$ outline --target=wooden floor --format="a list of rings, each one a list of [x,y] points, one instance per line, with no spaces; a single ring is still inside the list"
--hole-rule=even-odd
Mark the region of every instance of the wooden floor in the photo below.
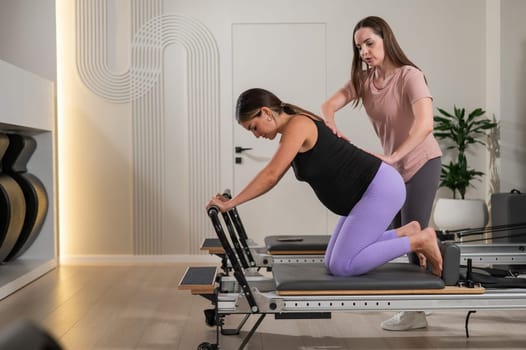
[[[186,266],[175,264],[157,265],[117,266],[63,266],[51,272],[12,295],[0,301],[0,328],[21,319],[33,320],[53,334],[65,350],[79,350],[98,349],[102,350],[149,349],[194,350],[203,341],[215,342],[215,329],[206,326],[202,311],[210,306],[207,300],[184,291],[178,291],[177,286]],[[334,313],[332,320],[276,320],[268,315],[246,348],[264,350],[379,349],[526,349],[526,311],[505,312],[479,311],[471,316],[470,327],[471,338],[465,338],[464,327],[465,311],[438,311],[428,316],[429,328],[407,332],[387,332],[378,327],[381,321],[392,316],[392,312]],[[222,336],[221,349],[236,349],[242,341],[241,336]],[[227,317],[227,326],[235,326],[236,317]],[[249,320],[246,329],[253,323]]]

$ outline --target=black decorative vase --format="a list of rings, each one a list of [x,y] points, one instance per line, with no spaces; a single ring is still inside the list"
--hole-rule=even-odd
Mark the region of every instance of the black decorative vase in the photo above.
[[[11,252],[17,242],[23,227],[26,211],[26,204],[23,191],[20,186],[14,178],[3,171],[2,164],[0,162],[0,262],[3,262]],[[9,140],[8,136],[4,134],[0,134],[0,159],[3,159],[7,153],[9,145]]]
[[[9,145],[2,161],[4,172],[13,178],[22,189],[26,204],[26,208],[23,226],[16,242],[12,249],[3,261],[12,261],[20,256],[33,244],[41,230],[47,214],[49,203],[47,192],[43,184],[37,177],[32,174],[28,173],[27,164],[35,150],[37,145],[35,139],[27,135],[13,134],[9,134]]]

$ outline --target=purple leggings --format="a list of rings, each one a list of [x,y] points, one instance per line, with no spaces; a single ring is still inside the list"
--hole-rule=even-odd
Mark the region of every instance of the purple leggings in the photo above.
[[[395,258],[410,252],[410,245],[408,237],[398,237],[395,230],[386,230],[404,203],[406,194],[405,185],[401,176],[394,168],[386,164],[382,163],[377,173],[360,200],[346,217],[341,217],[330,239],[325,256],[325,265],[331,274],[339,276],[352,276],[364,274]]]

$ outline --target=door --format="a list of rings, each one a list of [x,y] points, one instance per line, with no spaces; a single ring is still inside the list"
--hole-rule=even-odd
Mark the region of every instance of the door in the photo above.
[[[248,24],[233,24],[232,29],[232,58],[233,100],[233,107],[240,93],[249,88],[260,87],[275,93],[282,101],[292,103],[319,114],[319,107],[325,98],[326,76],[325,38],[326,26],[322,23],[253,23]],[[258,242],[262,242],[265,236],[273,234],[328,234],[329,211],[317,200],[313,191],[306,183],[297,181],[291,168],[274,189],[254,200],[244,204],[238,208],[249,236]],[[271,158],[279,142],[279,135],[275,140],[257,139],[249,132],[234,122],[234,146],[250,149],[233,155],[239,160],[234,165],[234,194],[241,190]]]

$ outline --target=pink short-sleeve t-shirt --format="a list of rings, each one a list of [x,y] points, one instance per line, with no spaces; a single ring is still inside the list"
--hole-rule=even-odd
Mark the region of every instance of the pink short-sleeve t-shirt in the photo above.
[[[415,122],[415,117],[412,111],[412,105],[421,98],[432,98],[431,94],[421,71],[411,66],[403,66],[396,69],[394,74],[382,89],[378,89],[373,83],[372,72],[365,83],[365,92],[363,100],[364,107],[375,130],[381,142],[385,154],[390,155],[409,137],[409,133]],[[441,156],[442,152],[433,134],[429,134],[423,141],[393,166],[401,173],[405,182],[409,181],[420,168],[429,160]],[[350,80],[343,89],[350,97],[355,96],[354,89]]]

